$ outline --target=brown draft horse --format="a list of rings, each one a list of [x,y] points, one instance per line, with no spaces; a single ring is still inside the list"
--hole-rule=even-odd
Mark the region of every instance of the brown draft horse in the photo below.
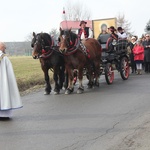
[[[86,67],[88,74],[88,80],[89,78],[88,88],[92,88],[94,84],[97,86],[99,86],[99,81],[101,57],[101,53],[102,51],[101,46],[97,40],[93,38],[89,38],[82,41],[80,40],[76,34],[71,31],[71,29],[67,30],[62,30],[60,27],[60,33],[59,37],[60,45],[59,50],[64,54],[65,64],[65,68],[68,75],[69,80],[68,82],[68,86],[65,92],[65,94],[69,94],[74,91],[73,78],[74,78],[73,74],[73,70],[76,69],[78,70],[79,87],[77,91],[77,93],[83,93],[84,89],[82,81],[83,79],[83,71]],[[95,78],[95,82],[94,80]]]
[[[59,48],[58,46],[54,46],[52,45],[53,41],[52,37],[47,33],[41,33],[35,34],[33,31],[33,38],[31,42],[31,47],[33,47],[33,50],[32,55],[34,59],[35,59],[39,58],[41,65],[41,69],[43,70],[44,74],[45,81],[46,83],[45,90],[44,94],[46,95],[50,94],[51,90],[52,90],[50,82],[49,74],[48,72],[50,68],[53,72],[53,77],[55,85],[54,90],[54,94],[59,94],[60,90],[61,89],[62,89],[65,77],[65,72],[64,57],[61,52],[60,54]]]

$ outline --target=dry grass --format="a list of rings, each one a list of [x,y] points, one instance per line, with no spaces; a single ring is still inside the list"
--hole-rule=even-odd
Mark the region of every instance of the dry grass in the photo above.
[[[38,86],[44,85],[45,81],[44,78],[44,74],[41,68],[39,60],[35,60],[30,56],[11,56],[13,57],[9,57],[9,58],[12,63],[13,67],[17,82],[18,86],[20,92],[27,90],[35,86],[40,85]],[[50,76],[51,78],[51,75]]]

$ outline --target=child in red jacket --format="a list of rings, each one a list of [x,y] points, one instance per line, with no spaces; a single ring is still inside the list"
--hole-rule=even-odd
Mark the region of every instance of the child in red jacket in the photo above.
[[[139,39],[133,49],[134,58],[135,64],[136,62],[137,73],[135,74],[142,74],[142,65],[144,58],[144,48],[142,44],[142,41],[140,40]]]

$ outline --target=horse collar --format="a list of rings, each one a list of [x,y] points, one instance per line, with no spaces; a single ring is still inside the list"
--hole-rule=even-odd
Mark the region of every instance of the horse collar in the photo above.
[[[86,47],[80,40],[81,39],[77,38],[75,43],[74,46],[69,49],[68,50],[66,54],[66,55],[70,55],[76,52],[78,49],[84,53],[82,54],[84,54],[89,58],[90,58],[89,51]],[[79,47],[80,47],[80,48],[79,49]]]
[[[74,46],[68,49],[67,53],[64,55],[70,55],[76,52],[80,45],[80,41],[79,38],[76,38],[76,40]]]
[[[42,49],[42,55],[39,57],[45,59],[49,58],[52,54],[53,53],[53,49],[49,49],[47,52],[45,49]]]

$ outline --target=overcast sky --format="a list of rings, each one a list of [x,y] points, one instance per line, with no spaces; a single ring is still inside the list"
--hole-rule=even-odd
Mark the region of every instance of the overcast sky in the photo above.
[[[53,28],[59,28],[59,25],[62,20],[62,15],[63,7],[65,7],[68,0],[1,0],[0,6],[1,4],[0,13],[0,41],[6,42],[15,41],[25,41],[28,35],[34,31],[37,32],[49,32]],[[124,14],[126,20],[131,23],[131,29],[139,36],[144,33],[144,29],[147,23],[150,19],[150,0],[81,0],[71,0],[72,3],[79,2],[86,5],[89,10],[90,8],[91,14],[91,20],[107,18],[113,18],[120,14]]]

